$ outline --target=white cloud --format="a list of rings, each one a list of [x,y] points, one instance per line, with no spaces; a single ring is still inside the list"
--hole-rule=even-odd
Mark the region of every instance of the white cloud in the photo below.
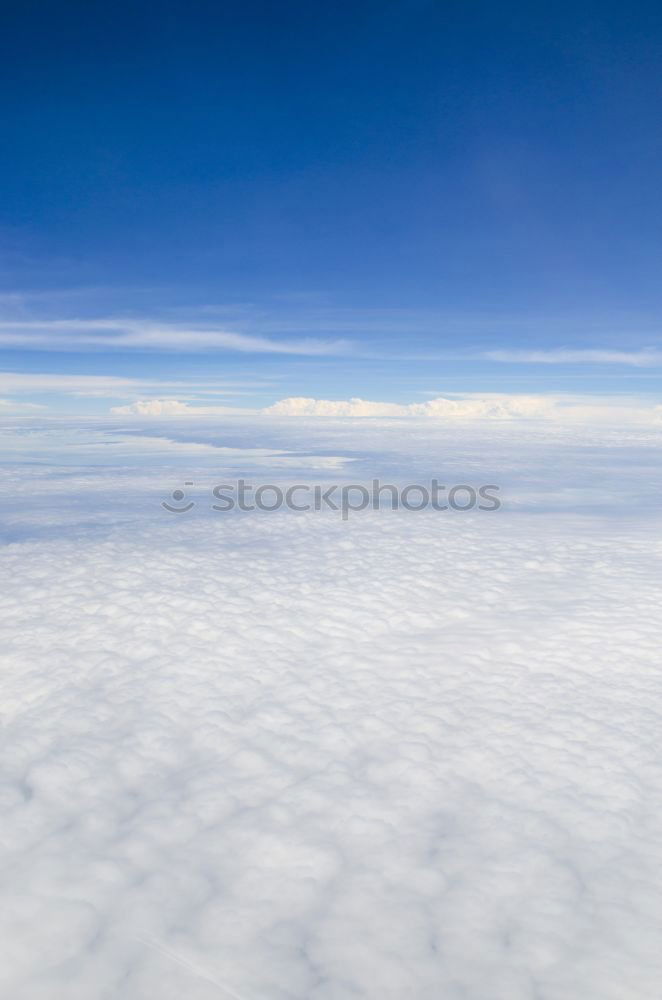
[[[175,399],[149,399],[111,408],[111,413],[117,416],[206,418],[217,416],[232,416],[364,418],[413,418],[455,422],[460,421],[516,421],[596,424],[656,424],[661,420],[662,406],[646,404],[638,397],[561,396],[539,395],[470,394],[459,398],[438,397],[419,403],[403,404],[354,398],[346,400],[330,400],[307,397],[288,397],[262,409],[194,404]]]
[[[662,351],[654,349],[628,351],[605,349],[550,349],[548,350],[502,350],[486,352],[481,356],[489,360],[501,362],[532,364],[618,364],[639,367],[649,367],[662,366]]]
[[[351,349],[348,341],[307,338],[296,340],[282,340],[234,332],[221,329],[178,325],[126,318],[102,319],[22,320],[0,322],[0,346],[71,351],[75,351],[85,347],[101,347],[108,349],[170,350],[175,351],[224,350],[253,353],[269,353],[320,356],[346,353]]]
[[[0,392],[11,396],[42,395],[97,399],[135,398],[138,394],[149,398],[134,401],[135,409],[118,407],[117,412],[141,412],[145,407],[159,413],[159,402],[175,403],[182,408],[187,407],[189,400],[212,398],[218,400],[227,397],[237,397],[256,390],[272,389],[272,384],[267,380],[240,378],[209,378],[193,376],[176,379],[146,379],[107,375],[77,375],[65,373],[21,373],[0,371]],[[219,413],[230,412],[227,407],[220,405],[211,406],[203,404],[203,408],[198,407],[196,412]],[[154,400],[148,397],[175,392],[184,396],[184,400]]]
[[[75,395],[98,395],[107,396],[124,395],[129,391],[133,391],[143,383],[139,380],[117,376],[103,375],[78,375],[55,373],[21,373],[0,371],[0,391],[12,394],[37,393],[69,393]]]
[[[42,410],[46,408],[38,404],[17,402],[17,401],[10,399],[0,399],[0,412],[21,413],[26,413]]]
[[[534,417],[548,415],[553,405],[553,401],[541,396],[494,396],[480,398],[451,399],[440,397],[421,403],[403,404],[369,401],[358,398],[346,400],[328,400],[303,397],[292,397],[284,399],[263,410],[265,414],[290,416],[396,417],[403,416],[447,418],[485,418],[506,419],[516,417]]]
[[[659,422],[662,407],[648,404],[639,397],[611,397],[562,395],[537,395],[471,394],[460,398],[439,397],[422,403],[403,404],[369,401],[357,398],[346,400],[328,400],[303,397],[286,398],[262,410],[265,415],[293,417],[392,417],[425,418],[453,421],[544,421],[557,423],[612,424],[632,423],[653,424]]]
[[[232,517],[209,520],[135,518],[102,538],[42,539],[1,549],[3,642],[3,827],[0,851],[2,961],[0,990],[22,1000],[107,997],[207,1000],[212,997],[395,1000],[528,1000],[532,997],[657,1000],[660,983],[662,783],[654,758],[662,701],[659,673],[659,558],[648,532],[627,521],[588,518],[364,514],[345,524],[332,515]]]
[[[175,399],[138,400],[130,404],[111,408],[111,413],[118,415],[156,416],[188,416],[201,417],[230,414],[241,415],[260,414],[268,416],[394,417],[426,417],[446,419],[504,419],[547,416],[552,412],[556,401],[548,397],[518,396],[507,397],[495,395],[481,398],[467,397],[463,399],[436,398],[422,403],[402,404],[370,401],[354,398],[347,400],[328,400],[303,397],[289,397],[260,410],[238,407],[220,407],[189,404]]]
[[[112,407],[110,412],[116,415],[130,415],[156,417],[171,416],[202,416],[219,415],[240,412],[245,414],[253,412],[247,408],[239,409],[227,407],[198,405],[192,406],[187,403],[174,399],[152,399],[150,400],[139,400],[127,405]]]

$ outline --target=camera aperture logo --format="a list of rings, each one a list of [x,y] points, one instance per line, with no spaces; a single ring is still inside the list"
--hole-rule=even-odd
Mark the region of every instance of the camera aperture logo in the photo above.
[[[370,487],[360,483],[336,483],[329,485],[300,483],[284,487],[272,483],[252,484],[242,478],[233,483],[222,483],[212,487],[207,509],[223,513],[235,510],[246,512],[259,511],[269,513],[284,509],[296,512],[318,512],[324,510],[339,512],[344,521],[352,514],[367,510],[391,509],[415,512],[425,510],[465,512],[475,510],[493,512],[501,509],[500,487],[495,484],[471,485],[467,484],[443,485],[435,478],[428,483],[414,483],[398,486],[373,479]],[[169,501],[161,501],[161,506],[169,512],[177,514],[190,512],[200,502],[190,499],[184,490],[177,488],[172,492]],[[193,481],[185,481],[184,486],[193,487]]]

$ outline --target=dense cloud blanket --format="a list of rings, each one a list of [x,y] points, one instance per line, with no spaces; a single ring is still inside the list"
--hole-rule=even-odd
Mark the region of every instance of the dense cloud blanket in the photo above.
[[[169,1000],[228,997],[257,1000],[656,1000],[662,978],[662,810],[659,546],[650,527],[580,515],[455,515],[367,511],[346,523],[331,514],[239,516],[217,521],[165,520],[96,537],[25,541],[2,549],[4,640],[2,702],[2,995],[17,1000]]]

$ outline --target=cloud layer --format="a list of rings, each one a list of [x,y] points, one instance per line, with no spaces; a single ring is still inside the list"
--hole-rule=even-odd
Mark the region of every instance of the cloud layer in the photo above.
[[[654,752],[662,719],[659,675],[659,560],[647,532],[612,524],[608,539],[599,522],[380,513],[344,524],[330,516],[282,516],[154,524],[93,540],[28,543],[4,548],[2,613],[6,630],[3,698],[2,936],[6,951],[0,985],[15,1000],[120,1000],[232,997],[277,1000],[489,1000],[657,999],[660,981],[662,784]]]

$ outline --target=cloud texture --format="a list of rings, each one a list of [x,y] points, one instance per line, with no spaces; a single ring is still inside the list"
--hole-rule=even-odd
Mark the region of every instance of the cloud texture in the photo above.
[[[102,539],[66,539],[9,545],[2,550],[4,642],[2,831],[3,959],[0,986],[14,1000],[199,1000],[226,995],[244,1000],[564,1000],[657,1000],[662,977],[661,776],[656,748],[662,723],[659,605],[660,548],[652,525],[567,516],[456,516],[368,512],[345,525],[331,515],[285,515],[188,521],[173,516],[112,531]]]

